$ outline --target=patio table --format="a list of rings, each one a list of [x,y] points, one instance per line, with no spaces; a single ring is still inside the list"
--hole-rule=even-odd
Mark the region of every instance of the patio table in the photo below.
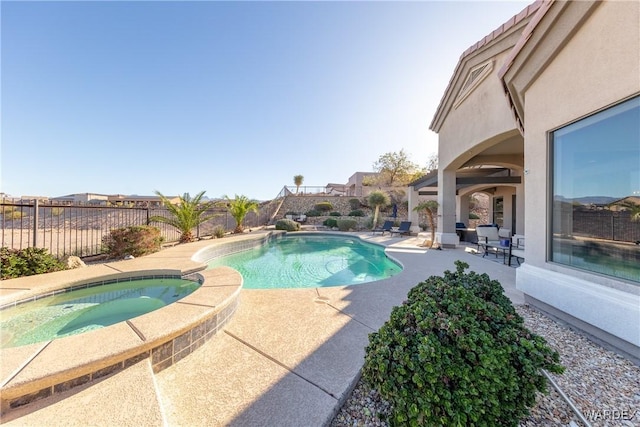
[[[485,243],[480,242],[479,244],[483,249],[483,258],[491,252],[495,253],[496,259],[500,253],[503,255],[503,259],[505,260],[509,249],[509,245],[503,245],[499,243],[495,243],[491,242]]]

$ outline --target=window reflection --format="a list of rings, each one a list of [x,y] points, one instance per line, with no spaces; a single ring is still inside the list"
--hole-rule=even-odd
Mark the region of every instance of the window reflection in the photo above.
[[[553,197],[552,216],[551,261],[640,283],[640,96],[627,101],[562,128],[552,133]]]

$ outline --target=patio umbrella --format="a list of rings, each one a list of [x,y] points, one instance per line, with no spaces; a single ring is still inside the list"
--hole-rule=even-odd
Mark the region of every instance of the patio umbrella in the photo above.
[[[397,213],[398,209],[397,204],[394,204],[393,207],[392,217],[395,218],[397,217]]]

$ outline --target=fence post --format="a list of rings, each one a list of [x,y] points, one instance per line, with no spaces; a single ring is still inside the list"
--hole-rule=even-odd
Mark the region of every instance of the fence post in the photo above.
[[[34,213],[33,240],[33,248],[37,247],[38,224],[39,220],[39,210],[38,199],[34,199]]]
[[[147,226],[150,225],[150,209],[148,206],[146,209],[146,224]]]
[[[611,212],[611,240],[613,241],[617,240],[615,238],[615,216],[614,212]]]

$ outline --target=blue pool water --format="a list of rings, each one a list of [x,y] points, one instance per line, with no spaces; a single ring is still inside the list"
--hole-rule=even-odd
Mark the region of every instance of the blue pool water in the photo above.
[[[324,287],[361,284],[388,278],[402,271],[402,267],[387,257],[382,246],[368,243],[357,238],[331,235],[302,235],[288,234],[284,237],[272,240],[260,247],[210,260],[208,264],[209,268],[221,266],[229,266],[240,272],[243,277],[243,287],[249,289],[302,288]]]
[[[155,278],[151,279],[135,279],[104,285],[75,290],[17,305],[0,311],[1,348],[15,347],[81,333],[118,323],[158,309],[181,299],[195,291],[200,286],[198,282],[176,278]]]

